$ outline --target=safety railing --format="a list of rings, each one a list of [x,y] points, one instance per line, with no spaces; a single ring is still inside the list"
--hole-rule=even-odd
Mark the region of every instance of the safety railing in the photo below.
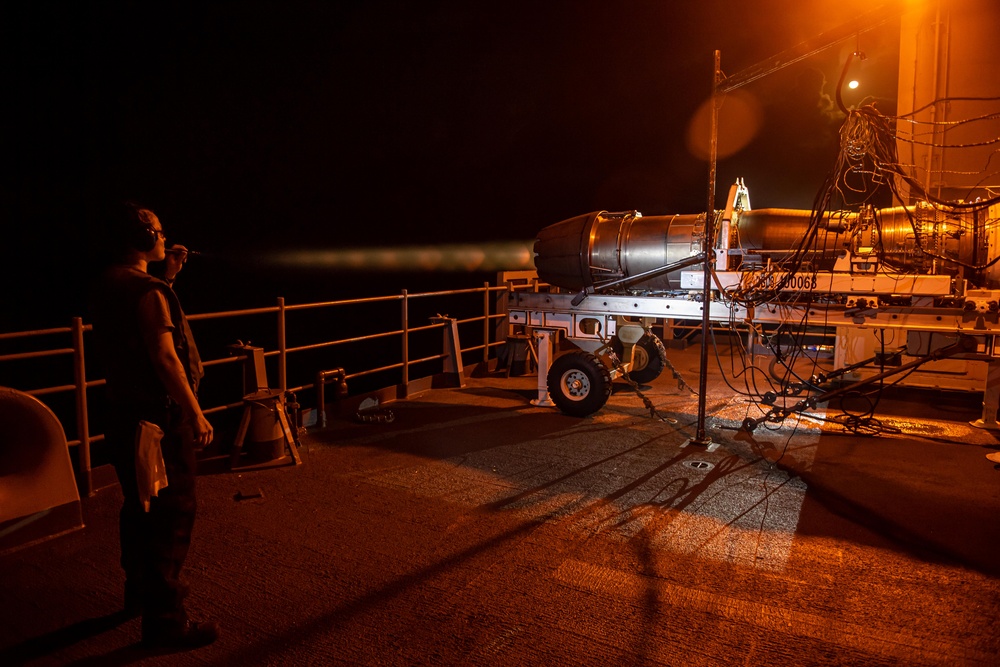
[[[429,362],[444,360],[449,355],[445,352],[425,354],[431,344],[429,339],[416,346],[413,339],[448,326],[444,322],[416,323],[413,304],[449,299],[448,305],[460,308],[461,317],[453,318],[465,333],[459,338],[472,340],[473,344],[458,347],[459,354],[489,364],[493,349],[504,344],[505,326],[498,326],[505,318],[506,293],[516,289],[538,289],[537,281],[515,283],[508,281],[502,285],[419,293],[402,292],[396,295],[295,304],[288,304],[280,296],[274,306],[193,314],[187,317],[193,324],[214,321],[213,328],[226,327],[232,331],[215,335],[213,339],[234,342],[253,330],[263,338],[273,340],[273,345],[263,345],[265,358],[276,362],[279,388],[285,392],[299,392],[316,388],[317,381],[297,383],[289,380],[289,369],[297,366],[289,358],[364,343],[379,343],[383,350],[386,342],[396,339],[399,360],[386,361],[386,355],[369,356],[353,354],[350,358],[356,368],[342,374],[345,381],[388,373],[397,373],[398,385],[405,397],[413,380],[436,375],[436,370],[422,371],[424,375],[414,374],[415,367],[429,368]],[[41,387],[15,386],[26,382],[11,382],[10,386],[44,400],[59,418],[65,431],[70,423],[77,437],[67,440],[69,447],[78,449],[76,460],[78,483],[83,494],[92,495],[91,446],[105,438],[101,433],[92,434],[88,391],[105,383],[104,379],[87,379],[85,333],[92,331],[91,325],[76,316],[70,326],[0,334],[0,345],[31,346],[39,341],[58,340],[55,345],[43,343],[40,349],[22,350],[0,354],[0,362],[33,362],[46,358],[71,357],[74,381]],[[324,313],[337,312],[337,322],[352,322],[353,326],[379,319],[369,315],[352,321],[351,308],[398,306],[394,328],[289,345],[289,317],[299,312]],[[206,380],[225,366],[242,363],[244,356],[205,358]],[[243,407],[242,394],[239,401],[217,400],[206,406],[205,396],[201,397],[206,415]],[[315,358],[296,377],[318,378],[318,372],[335,365],[330,360]],[[262,316],[273,318],[274,328],[270,335],[259,324],[248,326],[246,320]],[[208,324],[193,325],[200,349],[205,352],[201,335],[207,331]],[[51,400],[58,395],[72,395],[71,408]],[[304,322],[290,329],[296,334],[318,329]],[[10,375],[4,372],[0,377],[0,384],[8,384]],[[358,366],[366,358],[374,364],[370,367]],[[244,320],[238,327],[234,320]],[[347,332],[355,327],[341,327]],[[28,372],[25,377],[38,377]]]

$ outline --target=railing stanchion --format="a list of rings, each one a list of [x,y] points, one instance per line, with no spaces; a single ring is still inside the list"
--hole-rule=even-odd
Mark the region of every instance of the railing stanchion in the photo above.
[[[484,282],[483,303],[484,310],[483,313],[483,361],[484,365],[488,364],[490,347],[489,345],[490,339],[489,333],[490,331],[490,282]]]
[[[278,363],[279,369],[279,385],[282,392],[287,392],[287,372],[286,360],[287,354],[286,339],[285,302],[284,297],[277,297],[278,317],[278,323],[277,334],[279,353],[279,359]]]
[[[408,307],[408,290],[402,289],[401,312],[402,350],[402,383],[404,398],[409,395],[408,389],[409,381],[409,367],[408,332],[409,328]]]
[[[89,497],[93,494],[93,483],[91,465],[88,410],[87,401],[87,388],[84,351],[83,326],[82,318],[75,316],[72,320],[73,354],[75,387],[76,421],[79,443],[79,454],[78,458],[79,476],[84,494]]]

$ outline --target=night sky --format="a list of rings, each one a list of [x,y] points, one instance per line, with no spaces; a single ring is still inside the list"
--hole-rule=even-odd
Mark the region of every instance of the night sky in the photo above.
[[[181,3],[32,3],[3,13],[6,120],[3,135],[3,313],[0,330],[64,325],[64,318],[84,312],[88,255],[99,209],[108,201],[134,198],[157,210],[171,239],[206,253],[189,264],[187,280],[201,283],[186,299],[192,313],[232,307],[218,301],[240,283],[241,305],[270,305],[276,293],[298,302],[319,295],[293,292],[304,283],[329,286],[328,299],[349,296],[344,284],[377,283],[381,293],[423,288],[407,275],[358,278],[322,274],[294,280],[260,268],[268,252],[276,249],[366,247],[532,239],[546,225],[592,210],[637,210],[650,214],[700,212],[706,207],[708,165],[687,137],[693,117],[710,92],[713,50],[721,49],[723,70],[729,75],[845,22],[872,4],[858,0],[656,1],[411,1],[321,2],[244,0],[188,9]],[[737,135],[737,153],[723,140],[718,204],[737,175],[747,180],[753,206],[808,208],[834,158],[839,117],[829,112],[834,86],[847,53],[860,46],[869,57],[864,66],[880,76],[869,90],[885,112],[894,111],[896,27],[889,24],[744,88],[722,108],[723,136]]]

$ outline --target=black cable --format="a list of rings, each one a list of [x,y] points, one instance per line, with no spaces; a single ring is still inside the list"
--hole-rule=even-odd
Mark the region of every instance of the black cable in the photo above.
[[[972,101],[995,102],[1000,101],[1000,97],[969,97],[960,96],[956,97],[948,97],[938,98],[924,105],[905,114],[901,114],[897,117],[904,118],[914,115],[930,107],[943,102],[945,103],[959,101]]]

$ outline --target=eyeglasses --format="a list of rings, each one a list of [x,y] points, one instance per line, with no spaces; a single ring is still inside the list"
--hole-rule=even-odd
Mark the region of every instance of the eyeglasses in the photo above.
[[[157,237],[164,240],[167,238],[165,232],[161,230],[157,230],[155,229],[153,230]]]

